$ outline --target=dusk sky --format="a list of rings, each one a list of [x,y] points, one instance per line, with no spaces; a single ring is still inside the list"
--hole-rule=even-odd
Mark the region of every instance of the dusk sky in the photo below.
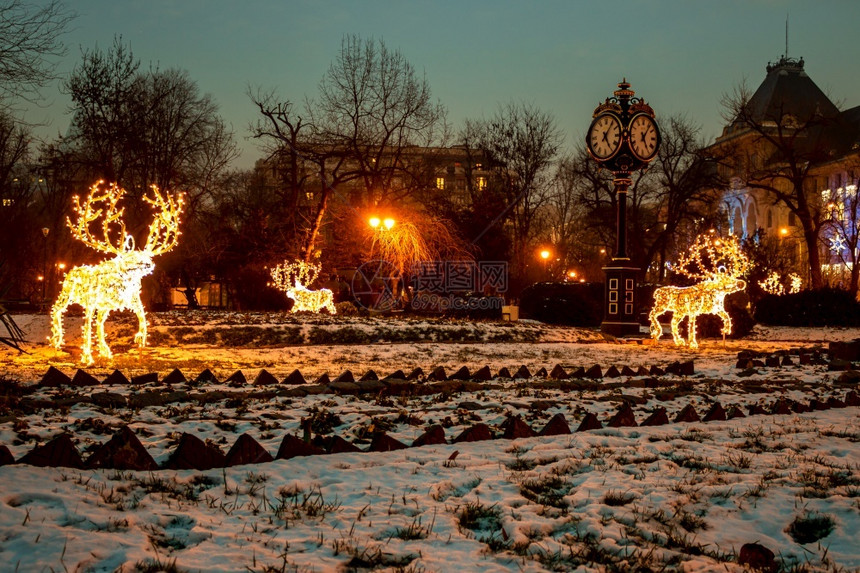
[[[81,48],[109,48],[115,35],[121,35],[142,63],[184,69],[219,105],[223,118],[232,125],[243,154],[236,166],[249,167],[260,154],[247,138],[249,122],[256,118],[245,92],[248,85],[276,89],[283,99],[296,101],[315,96],[317,84],[336,55],[345,34],[382,38],[389,48],[399,49],[419,72],[425,72],[435,98],[447,107],[451,123],[458,129],[464,119],[491,115],[499,104],[515,99],[530,102],[555,117],[569,148],[580,143],[594,108],[626,77],[635,91],[655,108],[659,118],[682,113],[703,127],[703,135],[710,141],[721,131],[720,98],[745,79],[753,89],[764,79],[766,64],[779,58],[785,51],[785,20],[789,17],[789,57],[804,57],[808,74],[842,108],[860,105],[860,42],[857,37],[860,3],[855,0],[740,0],[736,1],[648,0],[626,2],[463,0],[445,1],[177,0],[79,0],[68,4],[79,14],[65,38],[69,51],[59,70],[66,75],[80,59]],[[68,126],[68,100],[54,85],[44,91],[51,104],[28,118],[50,120],[50,127],[38,130],[41,135],[64,133]]]

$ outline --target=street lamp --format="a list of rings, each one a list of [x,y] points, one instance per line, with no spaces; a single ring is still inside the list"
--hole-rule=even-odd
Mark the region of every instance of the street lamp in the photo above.
[[[546,280],[549,278],[548,273],[548,261],[551,255],[551,251],[547,249],[540,250],[539,256],[543,260],[544,272],[544,279]]]

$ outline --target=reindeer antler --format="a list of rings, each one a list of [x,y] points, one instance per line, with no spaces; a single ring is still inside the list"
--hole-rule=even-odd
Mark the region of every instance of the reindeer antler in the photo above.
[[[712,279],[721,274],[725,274],[733,277],[740,277],[748,271],[751,265],[749,258],[743,253],[739,241],[733,236],[722,238],[703,234],[698,236],[686,255],[682,255],[678,264],[678,271],[691,278],[703,280]]]
[[[153,193],[152,197],[144,196],[143,199],[152,206],[155,213],[154,221],[150,224],[147,241],[143,249],[153,256],[165,253],[173,249],[177,244],[180,233],[179,229],[180,217],[185,198],[180,193],[177,199],[168,193],[162,194],[156,185],[151,185]]]
[[[296,261],[292,263],[281,263],[269,270],[273,281],[271,285],[285,292],[289,289],[294,287],[297,283],[306,287],[315,281],[321,269],[320,265],[309,263],[302,261]]]
[[[100,188],[105,182],[100,180],[91,187],[87,198],[82,206],[78,196],[73,197],[74,211],[77,215],[77,222],[73,224],[70,217],[67,217],[66,222],[74,237],[90,247],[102,252],[116,254],[123,252],[126,242],[127,234],[123,218],[124,208],[118,208],[118,202],[125,192],[113,182],[105,189]],[[94,237],[90,228],[91,223],[101,218],[102,238]],[[111,238],[111,229],[118,225],[118,236]]]

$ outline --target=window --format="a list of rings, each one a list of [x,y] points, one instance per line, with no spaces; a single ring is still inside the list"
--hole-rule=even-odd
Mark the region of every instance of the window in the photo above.
[[[481,176],[479,176],[476,181],[477,189],[480,190],[485,190],[487,186],[487,181],[485,177]]]
[[[8,198],[3,198],[2,201],[2,206],[5,207],[11,207],[14,203],[14,199]]]
[[[476,163],[475,166],[475,170],[479,170],[478,171],[482,170],[482,164],[480,163]]]
[[[767,213],[767,225],[768,229],[773,227],[773,213],[771,209],[769,209]]]
[[[797,222],[795,214],[792,212],[790,212],[788,218],[788,222],[789,226],[797,226]]]
[[[436,180],[436,185],[437,189],[442,190],[446,189],[445,188],[445,178],[443,177],[437,177]]]

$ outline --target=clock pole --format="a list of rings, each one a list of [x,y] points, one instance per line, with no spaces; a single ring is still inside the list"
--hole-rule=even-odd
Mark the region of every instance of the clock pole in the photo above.
[[[654,111],[647,103],[637,97],[627,81],[622,79],[613,95],[595,109],[586,141],[588,151],[598,164],[612,173],[617,208],[616,253],[609,265],[603,268],[605,275],[604,319],[600,326],[602,331],[616,336],[639,335],[639,308],[638,285],[640,270],[632,264],[627,252],[627,194],[632,182],[631,173],[645,168],[656,155],[660,144],[660,133],[654,118]],[[610,127],[614,125],[620,125],[620,135],[615,138],[615,133]]]

